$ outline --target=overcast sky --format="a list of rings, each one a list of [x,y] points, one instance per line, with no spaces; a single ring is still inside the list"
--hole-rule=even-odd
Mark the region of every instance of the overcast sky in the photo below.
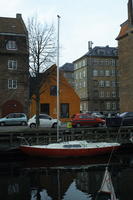
[[[60,54],[60,66],[67,62],[72,62],[83,55],[88,51],[88,41],[93,41],[93,46],[104,46],[108,45],[113,47],[117,46],[117,41],[115,40],[120,30],[120,24],[127,20],[127,6],[128,0],[9,0],[0,0],[0,17],[16,17],[16,13],[21,13],[24,20],[26,22],[28,18],[37,15],[39,19],[42,23],[45,22],[48,24],[54,23],[57,29],[57,15],[61,15],[60,26],[60,47],[61,45]]]

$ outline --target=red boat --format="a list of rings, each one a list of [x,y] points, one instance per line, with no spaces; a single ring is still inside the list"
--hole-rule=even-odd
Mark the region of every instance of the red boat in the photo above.
[[[75,157],[79,157],[92,156],[96,155],[109,153],[113,150],[117,150],[120,146],[120,144],[118,143],[109,143],[103,142],[91,143],[81,140],[83,141],[72,141],[66,142],[56,143],[45,145],[36,145],[32,146],[28,145],[22,145],[20,146],[20,150],[26,154],[31,156],[48,157],[58,158]]]

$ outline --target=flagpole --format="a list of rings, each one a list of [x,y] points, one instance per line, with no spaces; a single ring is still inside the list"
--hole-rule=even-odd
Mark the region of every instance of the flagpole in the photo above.
[[[60,57],[59,52],[59,38],[60,24],[60,17],[61,16],[57,15],[58,21],[58,26],[57,41],[57,141],[59,141],[59,125],[60,111],[59,96],[59,55]]]

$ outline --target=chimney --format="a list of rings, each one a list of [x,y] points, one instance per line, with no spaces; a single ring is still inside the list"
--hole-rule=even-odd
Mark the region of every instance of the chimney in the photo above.
[[[17,13],[16,16],[17,19],[22,19],[22,15],[19,13]]]
[[[92,43],[92,41],[88,41],[88,51],[92,50],[93,41]]]
[[[133,0],[129,0],[128,3],[128,20],[129,26],[132,26],[133,24]]]

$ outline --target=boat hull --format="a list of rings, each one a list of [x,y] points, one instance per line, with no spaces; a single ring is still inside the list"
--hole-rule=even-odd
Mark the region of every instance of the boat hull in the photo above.
[[[107,147],[93,148],[92,149],[88,148],[72,149],[59,149],[43,148],[38,148],[30,146],[26,146],[26,145],[24,146],[20,146],[20,150],[26,154],[31,156],[48,157],[58,158],[71,157],[79,157],[92,156],[97,155],[110,153],[112,150],[116,150],[120,147],[118,146],[111,146]]]

